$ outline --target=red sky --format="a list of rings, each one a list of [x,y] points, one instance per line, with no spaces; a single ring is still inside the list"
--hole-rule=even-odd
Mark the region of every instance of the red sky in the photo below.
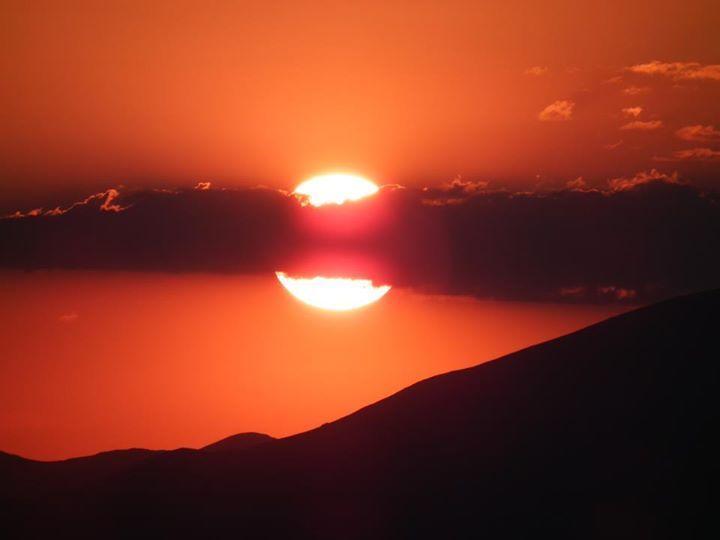
[[[361,172],[382,183],[438,183],[459,175],[514,186],[559,185],[582,176],[586,182],[602,181],[655,167],[707,183],[719,167],[720,94],[720,10],[714,0],[582,3],[556,0],[544,3],[451,1],[337,2],[3,2],[0,25],[3,117],[0,126],[0,195],[4,208],[49,196],[73,198],[116,185],[185,185],[208,179],[225,186],[257,184],[288,188],[310,174],[337,168]],[[690,126],[707,127],[704,134],[677,136],[677,130]],[[631,69],[654,61],[661,62],[651,69]]]
[[[271,275],[258,277],[76,272],[42,272],[27,274],[4,272],[0,283],[0,339],[4,345],[0,370],[0,449],[32,458],[57,459],[125,447],[168,448],[204,445],[234,433],[253,430],[281,436],[316,427],[393,393],[425,377],[476,364],[539,341],[547,340],[626,309],[617,305],[601,307],[480,301],[461,297],[426,296],[394,288],[383,300],[363,310],[339,314],[312,309],[292,298]]]

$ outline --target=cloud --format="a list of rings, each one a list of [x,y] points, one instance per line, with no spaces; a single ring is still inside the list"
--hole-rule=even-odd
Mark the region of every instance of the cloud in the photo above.
[[[483,191],[488,188],[489,182],[478,180],[465,180],[460,174],[452,180],[443,184],[437,188],[424,187],[421,192],[427,196],[423,199],[425,203],[434,205],[451,204],[461,202],[469,195]]]
[[[566,182],[566,188],[573,190],[583,190],[587,188],[587,184],[583,177],[577,177],[576,179]]]
[[[623,89],[623,93],[629,96],[636,96],[648,93],[652,90],[646,86],[641,87],[632,85]]]
[[[720,130],[715,129],[713,125],[690,125],[678,129],[675,134],[679,138],[687,141],[710,142],[720,141]]]
[[[527,75],[536,76],[541,76],[547,74],[549,70],[549,68],[544,66],[533,66],[527,69],[523,72]]]
[[[106,191],[105,198],[104,202],[101,204],[100,209],[107,212],[120,212],[126,209],[125,208],[113,202],[119,197],[119,191],[115,189],[110,189]]]
[[[567,100],[558,100],[544,108],[538,115],[539,120],[544,121],[567,121],[571,119],[575,106],[574,102]]]
[[[645,302],[692,290],[720,286],[720,199],[681,182],[676,175],[653,170],[610,180],[606,189],[587,189],[581,178],[571,182],[570,189],[539,193],[488,190],[484,183],[455,180],[443,186],[425,189],[387,185],[374,197],[339,207],[307,207],[286,193],[265,188],[122,192],[111,202],[125,209],[118,212],[103,210],[101,204],[76,205],[64,213],[0,220],[0,267],[26,269],[67,268],[254,273],[272,274],[273,270],[320,275],[361,275],[402,287],[439,293],[528,300],[619,302]]]
[[[668,184],[680,184],[679,178],[677,172],[669,174],[654,169],[648,171],[641,171],[630,177],[622,177],[611,179],[607,182],[611,192],[625,191],[633,189],[639,186],[653,182],[660,182]]]
[[[720,160],[720,150],[715,150],[708,148],[698,147],[695,148],[679,150],[673,151],[670,157],[656,157],[656,161],[713,161]]]
[[[685,159],[708,160],[715,160],[720,158],[720,151],[707,148],[693,148],[691,149],[674,151],[673,156],[678,159]]]
[[[627,289],[613,285],[603,286],[599,287],[598,293],[602,295],[607,295],[613,297],[618,300],[631,300],[637,298],[637,291],[632,289]]]
[[[643,108],[639,106],[636,106],[632,107],[622,108],[622,112],[625,116],[633,118],[638,118],[642,112]]]
[[[194,187],[195,190],[204,191],[210,190],[212,186],[212,183],[208,181],[200,181],[199,183],[198,181]]]
[[[79,315],[75,312],[70,312],[68,313],[62,314],[58,319],[60,322],[68,324],[73,323],[79,318]]]
[[[47,210],[43,208],[36,208],[27,212],[17,211],[8,215],[4,216],[0,219],[16,219],[29,217],[48,216],[59,216],[83,207],[92,208],[96,207],[100,210],[106,212],[121,212],[127,208],[120,205],[115,202],[120,197],[120,193],[116,188],[111,188],[102,192],[91,195],[64,208],[57,206],[53,209]]]
[[[628,123],[620,127],[621,130],[626,130],[649,131],[659,129],[663,127],[663,122],[659,120],[644,121],[636,120]]]
[[[43,214],[43,208],[35,208],[24,212],[17,210],[10,214],[3,216],[2,219],[17,219],[27,217],[35,217],[39,216]]]
[[[565,287],[561,287],[559,291],[559,295],[563,298],[572,298],[578,300],[584,298],[587,292],[587,288],[583,286],[567,286]]]
[[[663,62],[655,60],[647,63],[634,65],[627,69],[636,74],[660,76],[668,77],[674,80],[707,80],[720,81],[720,64],[704,65],[698,62]]]
[[[624,140],[620,140],[614,143],[609,143],[605,145],[604,144],[604,148],[608,150],[612,150],[616,149],[622,145]]]

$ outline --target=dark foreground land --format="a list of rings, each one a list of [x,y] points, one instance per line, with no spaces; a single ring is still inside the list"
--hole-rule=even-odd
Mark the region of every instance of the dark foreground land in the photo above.
[[[583,330],[476,367],[430,378],[346,417],[309,432],[278,440],[256,434],[231,438],[204,449],[163,452],[129,450],[46,464],[0,453],[0,534],[5,538],[60,537],[178,537],[293,538],[720,538],[720,385],[720,290],[672,300],[617,317]]]

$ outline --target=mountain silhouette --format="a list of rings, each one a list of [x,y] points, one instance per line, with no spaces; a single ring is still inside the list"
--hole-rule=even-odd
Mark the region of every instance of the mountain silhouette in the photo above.
[[[248,432],[231,436],[201,448],[202,451],[211,452],[242,450],[250,448],[275,440],[275,438],[265,434],[252,432]]]
[[[7,455],[0,456],[0,525],[19,538],[44,537],[62,532],[76,536],[123,537],[151,534],[161,537],[212,537],[226,534],[252,538],[718,538],[720,455],[717,433],[720,419],[719,290],[671,300],[621,315],[585,329],[478,366],[433,377],[334,422],[302,434],[252,445],[220,441],[224,451],[181,450],[148,454],[121,467],[79,467],[76,460],[43,464]],[[85,460],[109,459],[102,454]]]

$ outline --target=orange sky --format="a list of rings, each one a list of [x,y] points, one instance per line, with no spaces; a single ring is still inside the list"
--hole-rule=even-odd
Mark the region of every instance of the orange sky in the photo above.
[[[271,275],[258,277],[76,272],[3,273],[0,280],[0,339],[3,351],[0,367],[0,450],[40,459],[56,459],[127,447],[171,448],[181,446],[201,446],[237,432],[255,430],[282,437],[342,416],[428,376],[472,365],[573,330],[628,308],[476,301],[468,298],[425,296],[396,288],[376,304],[359,311],[336,313],[319,311],[294,300]]]
[[[266,201],[288,198],[274,190],[222,190],[257,185],[287,189],[313,174],[332,171],[356,172],[383,184],[446,186],[440,191],[387,188],[381,193],[412,196],[423,213],[447,202],[446,221],[416,222],[450,227],[419,229],[423,247],[433,239],[422,231],[440,231],[446,254],[397,250],[422,271],[439,259],[437,275],[446,276],[444,262],[470,283],[488,267],[517,271],[489,276],[542,289],[556,275],[573,277],[553,292],[585,295],[585,284],[627,300],[668,280],[675,292],[714,283],[715,199],[685,183],[720,189],[720,10],[715,0],[625,2],[425,0],[343,1],[9,1],[0,6],[0,217],[24,210],[4,222],[5,267],[24,267],[223,268],[223,256],[240,268],[269,270],[273,249],[289,245],[263,216],[288,216]],[[60,458],[115,448],[198,446],[246,429],[284,435],[317,426],[428,376],[477,363],[597,321],[626,307],[479,302],[468,298],[423,296],[397,287],[370,309],[342,315],[321,313],[292,300],[272,277],[57,272],[0,275],[0,449],[36,458]],[[537,192],[518,196],[514,190],[540,191],[573,187],[554,199]],[[475,292],[478,288],[451,281],[443,291]],[[452,206],[451,194],[459,192],[472,204]],[[484,222],[484,201],[501,201]],[[398,234],[388,246],[414,247]],[[189,187],[199,189],[150,191],[135,188]],[[254,245],[260,258],[242,258]],[[487,187],[487,198],[471,196]]]
[[[691,124],[720,129],[720,79],[704,77],[632,73],[628,67],[649,62],[695,62],[716,67],[720,57],[720,10],[714,0],[683,2],[529,2],[423,1],[369,2],[3,2],[0,17],[0,98],[4,104],[0,133],[0,196],[5,207],[48,196],[72,198],[114,185],[178,185],[209,179],[221,185],[264,184],[288,188],[309,174],[337,168],[359,171],[380,182],[427,183],[447,181],[458,174],[524,187],[583,178],[604,180],[655,167],[679,171],[700,182],[718,171],[717,134],[705,140],[682,140],[674,132]],[[572,102],[570,117],[541,120],[541,111],[556,102]],[[672,154],[696,148],[707,148],[711,153]],[[645,123],[638,128],[620,129],[634,119]],[[621,110],[641,106],[637,119]]]

